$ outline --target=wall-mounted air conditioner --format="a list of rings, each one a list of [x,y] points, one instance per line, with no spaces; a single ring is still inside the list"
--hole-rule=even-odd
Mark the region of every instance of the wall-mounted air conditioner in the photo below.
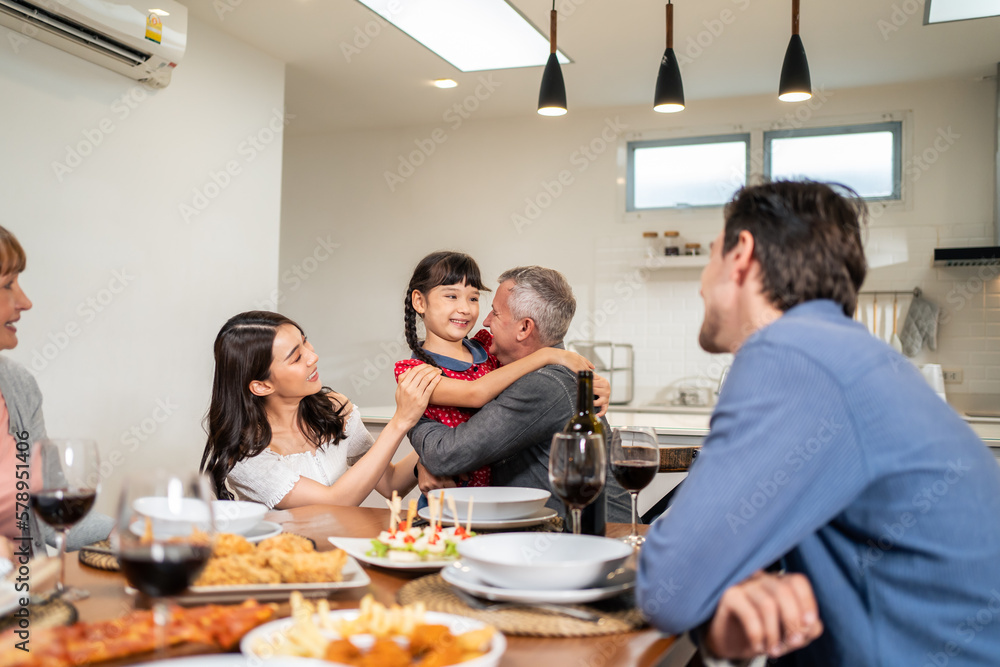
[[[187,8],[173,0],[158,0],[141,3],[121,0],[0,0],[0,24],[15,32],[10,38],[16,40],[20,36],[33,38],[154,87],[164,87],[169,84],[173,68],[179,63],[185,52],[187,35]]]

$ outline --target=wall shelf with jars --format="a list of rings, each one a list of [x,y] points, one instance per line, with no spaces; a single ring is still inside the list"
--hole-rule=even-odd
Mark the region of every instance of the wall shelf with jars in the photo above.
[[[708,264],[710,257],[706,254],[700,255],[687,255],[655,257],[649,257],[632,262],[632,266],[640,268],[646,268],[650,270],[685,269],[703,268]]]
[[[648,231],[642,234],[645,250],[645,258],[639,261],[633,262],[633,266],[642,267],[649,269],[694,268],[704,267],[708,262],[708,255],[704,253],[700,243],[694,242],[683,242],[678,231],[664,231],[661,239],[658,232]]]

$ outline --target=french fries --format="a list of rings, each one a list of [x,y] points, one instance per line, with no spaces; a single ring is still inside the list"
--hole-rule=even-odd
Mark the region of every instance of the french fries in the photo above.
[[[420,602],[411,605],[387,607],[377,602],[369,594],[362,599],[358,616],[348,619],[332,618],[327,600],[321,600],[315,605],[304,599],[298,591],[290,596],[292,625],[280,635],[259,639],[253,649],[261,656],[287,656],[323,658],[335,653],[340,661],[350,664],[362,664],[365,654],[364,650],[355,650],[343,643],[350,638],[360,635],[373,635],[377,646],[386,641],[405,639],[411,659],[422,659],[421,664],[445,666],[472,659],[488,652],[495,630],[489,626],[454,636],[443,626],[425,624],[426,606]],[[329,633],[336,633],[341,639],[331,641]]]

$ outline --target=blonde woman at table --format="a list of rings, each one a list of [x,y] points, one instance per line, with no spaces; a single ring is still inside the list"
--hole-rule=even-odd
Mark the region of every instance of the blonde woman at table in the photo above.
[[[217,496],[257,501],[273,508],[284,509],[313,504],[359,505],[373,489],[388,497],[394,490],[404,494],[414,486],[415,453],[394,464],[390,461],[407,431],[419,421],[440,378],[437,369],[429,366],[412,371],[396,385],[396,412],[376,441],[365,428],[358,411],[347,398],[320,383],[317,355],[300,327],[287,317],[269,311],[247,311],[228,320],[215,340],[215,369],[212,399],[207,420],[208,439],[200,467],[211,475]]]
[[[32,374],[21,365],[4,356],[0,356],[0,473],[5,481],[0,484],[0,537],[17,540],[19,548],[30,542],[35,554],[45,554],[45,543],[54,543],[55,533],[51,528],[35,519],[34,514],[29,512],[25,522],[23,506],[19,506],[18,493],[24,494],[15,481],[29,481],[25,469],[16,466],[24,465],[28,447],[46,435],[42,406],[42,395]],[[26,267],[26,254],[15,236],[5,228],[0,227],[0,350],[13,350],[18,344],[16,324],[32,304],[19,284],[19,277]],[[91,512],[68,532],[66,549],[70,551],[107,537],[113,524],[110,518],[96,512]]]

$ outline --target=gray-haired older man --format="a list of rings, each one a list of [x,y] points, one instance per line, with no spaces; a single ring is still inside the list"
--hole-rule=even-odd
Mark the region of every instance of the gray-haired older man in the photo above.
[[[421,466],[434,476],[449,477],[473,471],[485,465],[491,465],[493,484],[499,486],[526,486],[550,490],[548,478],[548,460],[552,435],[561,430],[575,411],[577,379],[573,372],[563,366],[551,365],[520,378],[466,422],[454,428],[423,418],[409,433],[410,441],[420,457]],[[506,365],[544,347],[561,346],[575,312],[576,302],[571,287],[558,271],[537,266],[512,268],[501,275],[490,312],[484,321],[494,337],[490,352]],[[630,520],[630,507],[627,494],[609,474],[607,481],[607,521],[626,522]],[[561,502],[553,496],[547,504],[562,515],[566,512]],[[421,475],[421,491],[430,490],[426,476]]]

